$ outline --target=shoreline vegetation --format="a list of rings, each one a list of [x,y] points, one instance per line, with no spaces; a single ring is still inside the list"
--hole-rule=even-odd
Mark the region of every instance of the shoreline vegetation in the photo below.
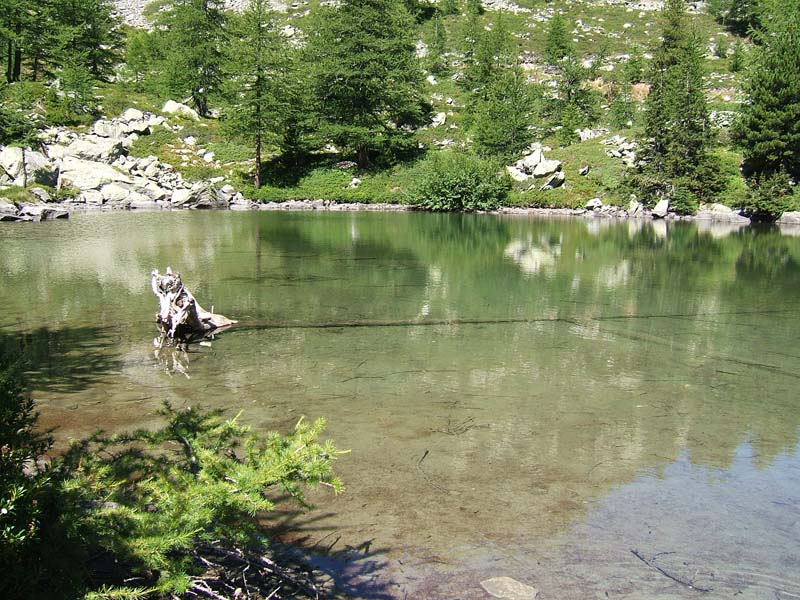
[[[589,0],[543,7],[532,1],[498,2],[463,0],[345,1],[333,6],[313,0],[306,6],[251,0],[228,12],[219,0],[153,3],[139,16],[123,0],[80,0],[67,6],[47,0],[30,13],[14,10],[0,19],[0,38],[7,42],[6,81],[0,88],[0,219],[36,220],[66,216],[22,205],[48,202],[142,209],[171,206],[217,208],[321,198],[334,203],[413,204],[434,211],[484,212],[501,209],[570,209],[622,216],[648,210],[660,217],[694,215],[706,204],[757,221],[773,221],[800,208],[794,186],[800,171],[795,92],[800,86],[797,34],[799,2],[719,0],[700,7],[682,0],[601,5]],[[120,6],[130,23],[150,22],[150,30],[123,26],[116,11]]]
[[[298,599],[329,600],[342,597],[330,576],[310,566],[302,551],[271,542],[262,532],[259,520],[281,503],[306,507],[305,491],[324,485],[337,494],[344,488],[331,467],[340,452],[331,441],[318,441],[326,426],[323,418],[310,423],[301,418],[290,433],[256,434],[219,410],[209,411],[189,406],[179,408],[163,404],[160,427],[110,435],[100,431],[84,439],[71,441],[67,449],[54,455],[52,431],[40,431],[37,414],[23,374],[25,351],[11,336],[0,337],[0,557],[5,565],[0,591],[3,598],[85,598],[89,600],[168,598],[231,600]]]

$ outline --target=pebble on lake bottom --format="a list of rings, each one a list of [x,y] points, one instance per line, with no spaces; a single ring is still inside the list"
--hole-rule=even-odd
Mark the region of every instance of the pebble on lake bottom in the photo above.
[[[497,577],[481,581],[480,584],[486,592],[495,597],[505,600],[534,600],[538,595],[538,590],[509,577]]]

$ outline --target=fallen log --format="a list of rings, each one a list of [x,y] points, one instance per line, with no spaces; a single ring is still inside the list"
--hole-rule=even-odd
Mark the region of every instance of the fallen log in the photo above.
[[[161,334],[155,345],[161,347],[165,344],[185,344],[206,338],[233,325],[236,321],[203,309],[183,284],[179,273],[174,273],[168,266],[163,276],[156,269],[151,272],[151,289],[159,300],[159,310],[156,316],[156,322]]]

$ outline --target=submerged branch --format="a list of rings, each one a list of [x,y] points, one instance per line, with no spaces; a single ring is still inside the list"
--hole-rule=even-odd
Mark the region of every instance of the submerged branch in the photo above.
[[[671,574],[662,568],[655,564],[654,560],[649,560],[642,555],[638,550],[630,549],[631,553],[648,566],[662,574],[664,576],[673,581],[696,591],[707,593],[713,591],[713,588],[706,588],[695,585],[692,581],[687,581]]]

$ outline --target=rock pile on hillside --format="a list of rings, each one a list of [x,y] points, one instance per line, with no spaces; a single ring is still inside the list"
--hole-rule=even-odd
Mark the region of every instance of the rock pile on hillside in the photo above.
[[[607,146],[606,155],[613,158],[620,158],[627,166],[632,167],[637,164],[636,148],[639,146],[635,141],[628,141],[625,136],[616,135],[611,138],[602,140],[602,144]]]
[[[33,183],[69,190],[74,193],[61,207],[77,206],[140,209],[173,208],[248,208],[249,203],[229,185],[216,189],[217,180],[191,183],[184,180],[172,165],[159,161],[156,156],[132,157],[128,152],[139,136],[149,135],[154,128],[168,126],[164,117],[130,108],[117,118],[98,120],[85,135],[62,128],[51,128],[43,132],[41,139],[43,152],[13,147],[0,148],[0,185],[22,186]],[[5,205],[4,214],[11,214],[11,209]]]
[[[546,180],[539,190],[553,189],[562,185],[565,180],[565,174],[563,173],[561,161],[547,159],[544,154],[544,147],[537,143],[532,146],[529,153],[512,165],[507,166],[506,169],[509,174],[514,180],[519,182],[526,181],[532,178],[546,178]],[[534,184],[531,189],[536,186]]]

